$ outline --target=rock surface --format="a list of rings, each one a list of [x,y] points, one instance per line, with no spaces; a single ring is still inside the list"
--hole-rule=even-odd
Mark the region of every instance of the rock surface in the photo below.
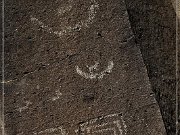
[[[88,1],[80,0],[70,1],[56,0],[52,1],[36,0],[30,0],[25,2],[24,0],[17,0],[15,1],[6,1],[5,38],[6,67],[5,74],[5,120],[7,135],[56,135],[54,134],[66,135],[162,135],[166,134],[158,105],[153,94],[145,66],[139,49],[135,42],[133,33],[130,26],[127,10],[123,0],[94,0]]]
[[[168,135],[176,135],[176,114],[175,110],[176,106],[176,17],[175,11],[170,0],[150,0],[152,1],[147,0],[141,1],[143,0],[134,0],[133,2],[130,0],[125,0],[131,24],[131,26],[137,42],[140,48],[144,62],[147,68],[148,74],[152,87],[152,89],[156,96],[156,100],[158,101],[161,111],[165,125]]]

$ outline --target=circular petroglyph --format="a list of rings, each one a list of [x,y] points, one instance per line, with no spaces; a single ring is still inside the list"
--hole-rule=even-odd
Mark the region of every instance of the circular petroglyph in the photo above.
[[[65,25],[61,26],[61,25],[59,26],[61,30],[56,30],[48,25],[49,24],[45,24],[44,22],[33,16],[32,15],[30,19],[31,21],[31,22],[40,27],[45,31],[49,33],[57,35],[58,37],[62,37],[62,36],[72,32],[75,31],[79,31],[83,28],[88,28],[90,24],[92,24],[95,18],[97,10],[99,7],[99,5],[97,1],[95,0],[91,0],[90,2],[90,6],[89,6],[87,11],[87,15],[86,19],[82,20],[80,20],[76,23],[69,26],[67,24],[67,26]],[[71,11],[74,5],[73,4],[72,5],[73,1],[69,1],[69,3],[70,5],[63,7],[65,6],[61,7],[61,5],[57,10],[57,17],[61,19],[61,20],[63,19],[63,15],[66,13]]]

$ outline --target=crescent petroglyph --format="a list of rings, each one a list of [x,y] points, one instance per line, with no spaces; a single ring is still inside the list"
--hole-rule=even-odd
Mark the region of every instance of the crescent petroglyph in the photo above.
[[[94,73],[93,70],[97,70],[97,68],[99,64],[98,62],[95,62],[95,65],[88,67],[89,69],[89,73],[87,73],[83,71],[78,67],[80,66],[76,66],[76,72],[81,76],[87,79],[97,79],[95,78],[101,79],[107,74],[111,73],[114,66],[114,65],[113,61],[109,61],[108,64],[107,68],[99,73]]]

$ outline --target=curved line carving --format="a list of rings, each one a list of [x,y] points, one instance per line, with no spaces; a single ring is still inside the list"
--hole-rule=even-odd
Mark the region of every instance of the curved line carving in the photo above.
[[[65,34],[72,32],[76,30],[78,30],[78,31],[82,29],[82,27],[89,27],[90,24],[92,24],[96,14],[96,9],[99,8],[99,4],[95,1],[97,0],[91,0],[92,4],[90,6],[88,10],[88,18],[86,20],[78,22],[78,23],[73,26],[70,26],[62,27],[62,30],[60,31],[54,31],[52,28],[45,24],[43,22],[36,18],[32,16],[31,17],[31,22],[32,22],[38,25],[46,31],[50,33],[52,33],[58,36],[59,37],[60,37]],[[61,15],[65,13],[66,12],[71,10],[72,6],[71,5],[67,7],[62,7],[58,9],[59,16],[60,15]]]
[[[97,66],[100,64],[97,62],[96,61],[95,65],[89,67],[89,73],[84,72],[78,67],[80,66],[76,66],[76,72],[81,76],[87,79],[97,79],[95,78],[101,79],[107,74],[111,73],[114,66],[114,65],[113,61],[109,61],[108,64],[107,68],[101,72],[99,73],[93,73],[93,70],[97,70]]]

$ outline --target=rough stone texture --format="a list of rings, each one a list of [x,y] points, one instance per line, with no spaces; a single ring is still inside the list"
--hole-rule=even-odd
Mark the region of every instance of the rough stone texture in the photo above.
[[[158,101],[168,135],[174,135],[176,131],[176,116],[175,112],[176,102],[176,78],[175,74],[176,62],[176,27],[175,12],[173,8],[172,4],[170,0],[163,0],[165,1],[159,0],[135,0],[133,1],[129,0],[125,0],[127,7],[132,28],[136,38],[137,43],[139,44],[145,65],[146,65],[151,84],[156,96],[156,100]]]
[[[3,112],[2,109],[3,105],[2,107],[3,104],[2,103],[2,95],[3,97],[2,88],[2,82],[1,84],[2,80],[2,66],[0,66],[0,134],[2,134],[3,130],[2,131],[3,125],[2,112]],[[0,42],[1,45],[0,50],[0,56],[1,62],[0,60],[0,65],[2,65],[2,39]],[[0,19],[0,32],[1,30],[0,35],[1,40],[2,38],[2,17]],[[2,8],[0,10],[0,14],[2,15]],[[0,3],[0,7],[2,7],[2,3],[1,1]]]
[[[171,0],[174,8],[176,11],[176,13],[180,19],[180,1],[175,0]]]
[[[5,36],[6,44],[5,51],[6,55],[5,92],[5,112],[6,130],[8,135],[30,135],[34,134],[43,135],[53,135],[58,134],[67,135],[86,135],[90,134],[95,135],[115,135],[115,133],[119,135],[166,135],[159,108],[155,100],[139,48],[135,45],[134,36],[131,30],[126,7],[124,1],[120,0],[98,0],[86,1],[82,0],[72,1],[58,1],[30,0],[25,2],[24,0],[16,0],[14,1],[6,1],[6,29]],[[84,75],[92,75],[96,73],[93,79],[85,78],[77,73],[77,66],[84,72],[89,73]],[[112,68],[112,70],[106,70],[102,79],[101,73],[107,68]],[[86,65],[90,66],[95,65],[91,72],[88,69]],[[96,70],[96,62],[100,62],[99,63]],[[61,34],[56,32],[61,30]]]

